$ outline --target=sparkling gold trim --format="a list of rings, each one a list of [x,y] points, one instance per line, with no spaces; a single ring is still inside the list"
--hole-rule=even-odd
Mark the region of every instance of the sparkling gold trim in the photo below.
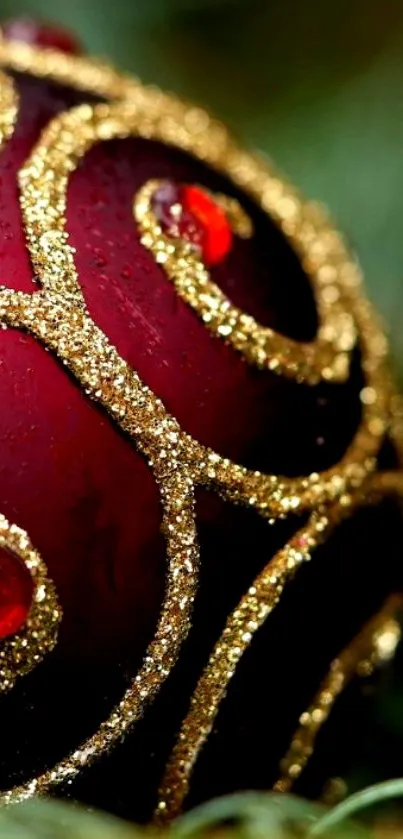
[[[25,625],[19,632],[0,642],[0,694],[7,692],[12,688],[18,677],[26,674],[40,663],[43,657],[53,649],[56,643],[58,628],[61,618],[61,612],[53,583],[48,576],[45,564],[32,545],[26,532],[15,525],[9,523],[4,516],[0,514],[0,548],[7,550],[19,557],[29,572],[33,581],[33,596],[31,608]]]
[[[239,185],[251,193],[253,179],[261,186],[263,174],[262,166],[250,160],[250,169],[243,168],[241,177],[236,164],[236,154],[244,156],[227,137],[220,156],[214,137],[205,129],[201,138],[186,128],[186,111],[171,113],[170,120],[150,101],[145,108],[142,97],[137,105],[122,103],[110,105],[80,106],[54,119],[43,133],[40,142],[20,174],[21,203],[33,262],[44,290],[31,296],[4,290],[0,296],[0,314],[9,325],[26,328],[53,347],[72,369],[94,398],[102,402],[127,432],[135,435],[139,447],[147,453],[151,447],[166,450],[165,439],[156,440],[155,422],[150,422],[151,411],[168,425],[170,433],[175,434],[175,458],[185,463],[195,483],[212,486],[227,498],[254,506],[263,517],[279,517],[292,510],[310,509],[322,501],[340,497],[349,486],[358,486],[375,466],[375,457],[386,428],[389,402],[389,380],[385,365],[387,345],[367,302],[352,284],[357,278],[356,267],[343,257],[344,276],[343,294],[348,297],[359,334],[367,386],[362,390],[363,422],[341,463],[321,475],[290,479],[248,470],[207,449],[181,430],[176,420],[166,413],[162,404],[120,358],[91,320],[86,310],[74,263],[74,256],[65,228],[66,195],[68,178],[82,157],[96,142],[130,136],[142,136],[172,144],[177,137],[176,144],[236,178]],[[82,360],[80,345],[87,330],[95,330],[92,357],[92,376],[88,377],[89,358]],[[94,359],[99,346],[108,344],[107,368],[99,370],[93,383]],[[135,405],[140,393],[146,419],[145,423],[131,419],[129,403]],[[68,309],[75,312],[71,326],[77,335],[77,345],[74,351],[66,337]],[[105,374],[112,363],[120,373],[108,379]]]
[[[145,703],[153,698],[175,662],[180,645],[188,632],[190,606],[195,594],[195,573],[192,561],[194,546],[190,541],[194,535],[193,502],[189,494],[190,482],[172,467],[171,460],[172,477],[165,479],[161,494],[164,507],[164,521],[163,528],[167,537],[169,562],[167,590],[155,636],[147,650],[143,665],[122,699],[99,729],[66,758],[35,779],[0,794],[0,804],[16,803],[37,794],[45,794],[53,787],[67,780],[71,780],[81,769],[110,748],[142,714]],[[173,521],[177,525],[173,533]],[[180,529],[183,524],[184,532]]]
[[[67,54],[51,48],[41,49],[35,46],[18,41],[14,41],[3,37],[0,32],[0,64],[15,72],[24,73],[53,81],[65,86],[110,99],[116,99],[138,95],[138,90],[141,86],[135,78],[119,73],[105,61]],[[156,96],[161,95],[156,90]]]
[[[380,612],[368,622],[358,635],[340,654],[332,663],[328,672],[310,706],[301,716],[289,749],[281,762],[281,774],[274,787],[275,792],[289,792],[307,764],[313,752],[317,735],[328,718],[338,697],[355,676],[369,676],[376,667],[388,661],[393,657],[401,637],[401,627],[394,616],[402,608],[403,600],[401,596],[394,595],[387,600]]]
[[[157,180],[150,180],[139,190],[134,203],[134,214],[142,235],[141,241],[153,254],[157,262],[162,265],[167,276],[174,284],[181,298],[195,310],[211,332],[219,338],[224,339],[243,355],[248,362],[260,368],[266,368],[282,375],[315,384],[322,378],[334,381],[344,381],[348,374],[349,355],[356,341],[356,334],[353,320],[341,304],[340,298],[329,293],[329,286],[319,281],[317,273],[312,271],[312,283],[320,320],[317,340],[310,344],[299,343],[260,324],[252,317],[236,307],[214,282],[200,255],[189,242],[179,238],[174,238],[164,233],[155,216],[152,206],[152,197],[162,182]],[[264,211],[264,195],[271,192],[271,176],[262,172],[259,184],[254,196]],[[232,215],[236,230],[249,237],[252,232],[240,215],[240,208],[237,201],[233,206]],[[217,201],[225,209],[219,196]]]
[[[155,817],[157,824],[166,824],[179,815],[189,790],[192,774],[199,755],[210,734],[238,663],[245,651],[249,648],[254,636],[277,604],[288,580],[293,577],[298,567],[311,558],[313,550],[324,541],[333,529],[344,519],[351,516],[356,508],[371,499],[378,500],[388,494],[403,495],[403,473],[386,473],[374,476],[366,490],[344,498],[342,503],[338,503],[321,512],[314,512],[307,524],[279,551],[258,576],[228,619],[224,630],[217,642],[191,699],[187,715],[182,725],[162,780]]]
[[[51,50],[43,50],[17,42],[0,40],[0,63],[13,70],[47,78],[110,99],[124,97],[129,99],[126,130],[124,108],[118,125],[113,110],[108,120],[108,112],[104,111],[105,122],[99,129],[98,140],[131,134],[154,138],[186,150],[228,175],[254,199],[261,202],[263,209],[271,214],[300,255],[305,270],[311,276],[315,275],[319,286],[325,289],[329,305],[344,301],[342,308],[349,310],[348,323],[352,315],[359,332],[366,382],[362,425],[341,463],[322,474],[292,479],[252,472],[221,457],[182,434],[182,441],[192,448],[196,483],[209,484],[228,499],[255,507],[260,514],[270,519],[297,510],[310,509],[318,503],[340,497],[349,486],[357,486],[374,467],[375,458],[388,421],[389,382],[385,364],[387,348],[384,336],[361,291],[361,275],[358,267],[351,259],[340,236],[331,225],[319,205],[302,201],[297,192],[276,173],[266,160],[245,152],[234,144],[224,126],[199,108],[183,103],[174,97],[119,74],[103,62],[67,55]],[[54,235],[50,219],[48,248]],[[262,176],[267,186],[262,195],[260,188]],[[102,120],[102,106],[96,110]],[[87,109],[87,123],[92,109]],[[137,132],[136,120],[142,123]],[[328,336],[329,341],[336,340],[336,336]],[[63,227],[63,220],[58,220],[59,227]]]
[[[227,674],[231,677],[237,661],[256,630],[274,606],[288,577],[324,536],[332,517],[348,511],[349,491],[358,489],[375,467],[378,450],[389,422],[390,382],[386,363],[387,343],[361,290],[360,271],[350,258],[341,239],[316,205],[306,203],[263,161],[238,149],[221,124],[211,119],[202,111],[117,74],[105,64],[11,42],[0,41],[0,64],[15,71],[25,72],[71,86],[105,98],[126,100],[111,104],[83,105],[57,117],[48,125],[20,174],[21,205],[32,261],[42,289],[30,295],[3,287],[0,292],[0,319],[3,325],[28,331],[51,349],[76,377],[89,397],[99,402],[149,461],[160,490],[168,558],[167,590],[154,640],[147,651],[142,668],[120,702],[98,731],[68,757],[38,778],[2,794],[1,802],[17,801],[52,789],[56,784],[72,779],[82,767],[111,747],[141,715],[146,702],[152,699],[173,665],[189,627],[198,574],[198,553],[194,509],[194,485],[210,487],[232,501],[245,503],[270,520],[293,511],[311,511],[310,523],[283,549],[245,597],[245,612],[231,616],[225,645],[235,632]],[[89,316],[79,282],[65,224],[68,177],[94,143],[128,135],[156,139],[189,152],[229,177],[273,217],[300,256],[306,273],[315,280],[323,301],[339,313],[336,324],[321,329],[320,341],[337,348],[345,375],[354,334],[358,333],[366,382],[361,395],[363,419],[354,440],[340,463],[323,473],[292,479],[253,472],[229,461],[190,438],[119,354]],[[295,378],[312,382],[310,354],[294,371]],[[291,374],[292,362],[279,357],[271,366]],[[338,378],[331,366],[321,374],[327,379]],[[244,617],[248,617],[240,639],[236,636]],[[336,502],[329,510],[320,504]]]

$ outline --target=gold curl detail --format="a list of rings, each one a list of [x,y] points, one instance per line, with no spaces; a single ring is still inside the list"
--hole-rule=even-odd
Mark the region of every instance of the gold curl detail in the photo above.
[[[319,732],[328,719],[338,697],[355,677],[369,676],[375,668],[390,661],[393,657],[401,637],[401,628],[396,616],[401,610],[403,601],[402,595],[391,595],[385,602],[379,612],[369,620],[358,634],[331,663],[329,670],[308,709],[301,714],[298,726],[293,736],[289,749],[280,764],[281,773],[273,788],[278,792],[289,792],[305,768],[313,752],[316,739]]]
[[[138,102],[92,106],[84,105],[56,117],[44,131],[37,147],[20,173],[21,203],[32,260],[42,285],[42,291],[29,295],[4,289],[0,292],[0,315],[9,325],[27,329],[54,349],[72,369],[92,397],[101,402],[125,431],[131,435],[145,454],[169,450],[164,429],[175,435],[175,461],[184,463],[195,484],[208,485],[233,501],[246,503],[267,518],[279,517],[290,511],[302,511],[341,496],[349,486],[358,486],[375,466],[375,458],[388,421],[390,383],[386,363],[387,344],[368,303],[357,286],[357,267],[348,259],[339,239],[326,254],[326,261],[337,263],[341,294],[348,300],[359,334],[366,385],[362,392],[363,420],[354,440],[340,463],[323,473],[300,478],[285,478],[249,470],[204,447],[183,431],[176,420],[166,412],[161,402],[120,357],[91,319],[86,309],[65,227],[66,197],[68,178],[82,157],[96,142],[131,136],[148,137],[185,149],[228,175],[258,201],[263,185],[269,190],[272,179],[265,166],[237,148],[228,136],[217,146],[214,133],[205,129],[202,135],[186,127],[186,106],[171,109],[170,118],[150,101],[145,107],[144,96]],[[327,242],[331,233],[318,222],[314,240]],[[295,230],[294,238],[303,248],[304,236]],[[306,215],[314,225],[311,209],[307,204]],[[75,334],[76,347],[66,338]],[[117,375],[109,375],[112,364]],[[86,352],[81,352],[81,345],[88,347]]]
[[[348,374],[350,355],[356,340],[354,321],[341,304],[340,298],[335,293],[335,286],[329,293],[329,286],[321,282],[316,271],[311,272],[314,294],[320,319],[317,340],[309,344],[295,341],[260,324],[252,317],[232,304],[230,300],[212,280],[208,269],[192,245],[179,237],[175,238],[164,233],[153,211],[151,199],[163,182],[151,179],[139,190],[134,203],[134,214],[142,234],[141,241],[153,254],[157,262],[162,265],[167,276],[174,284],[180,297],[195,310],[211,332],[219,338],[223,338],[242,354],[249,363],[297,380],[315,384],[323,378],[329,381],[345,381]],[[250,237],[251,231],[246,227],[241,206],[232,207],[232,217],[237,221],[236,228]],[[260,190],[256,190],[261,207],[263,197],[270,189],[270,179],[262,175]],[[222,206],[222,199],[219,195],[216,200]]]
[[[159,791],[155,820],[159,824],[166,824],[179,815],[189,790],[194,767],[211,731],[239,661],[252,642],[254,636],[278,603],[286,584],[294,575],[298,567],[312,558],[313,551],[324,542],[333,529],[362,505],[380,500],[387,495],[403,496],[403,473],[379,473],[369,479],[367,486],[325,510],[313,512],[309,520],[270,561],[265,568],[256,578],[228,619],[191,698],[188,712],[183,722],[171,755],[168,761]],[[348,660],[347,653],[342,663],[344,668]]]
[[[245,503],[269,520],[305,510],[311,513],[308,525],[273,559],[270,570],[265,569],[244,599],[241,610],[242,638],[235,614],[230,617],[224,643],[236,638],[227,674],[230,678],[246,645],[277,602],[285,582],[327,532],[332,519],[347,512],[346,499],[358,492],[375,467],[378,450],[389,424],[391,385],[387,364],[387,344],[361,288],[360,271],[347,252],[343,241],[317,205],[306,202],[264,161],[239,149],[223,127],[201,110],[123,76],[99,62],[0,40],[0,64],[14,71],[36,75],[108,99],[121,99],[111,104],[82,105],[55,118],[44,131],[19,175],[20,201],[30,254],[41,288],[30,295],[3,287],[0,291],[0,322],[5,326],[28,331],[58,356],[81,384],[88,396],[102,405],[116,424],[131,438],[150,465],[160,490],[168,555],[167,589],[154,639],[148,649],[142,667],[122,699],[98,731],[68,757],[40,776],[1,795],[0,801],[7,803],[50,791],[55,786],[71,778],[119,739],[141,715],[174,665],[188,631],[197,584],[199,556],[194,511],[194,486],[210,487],[232,502]],[[340,463],[322,473],[292,479],[248,470],[200,444],[184,431],[92,320],[85,304],[66,228],[67,181],[83,156],[97,142],[129,136],[154,139],[187,151],[227,176],[272,216],[300,256],[304,270],[316,282],[323,301],[338,313],[336,324],[322,324],[321,341],[337,347],[343,364],[348,362],[353,333],[358,335],[366,384],[361,393],[362,421],[355,437]],[[293,371],[298,380],[310,381],[310,357]],[[294,361],[278,359],[279,372],[291,373]],[[324,378],[337,379],[330,367]],[[347,336],[344,348],[340,343],[342,333]]]

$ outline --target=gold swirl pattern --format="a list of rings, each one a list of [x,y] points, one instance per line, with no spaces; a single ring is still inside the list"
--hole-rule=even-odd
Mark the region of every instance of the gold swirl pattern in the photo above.
[[[331,664],[329,670],[309,708],[301,714],[299,725],[294,734],[289,749],[280,764],[281,774],[273,789],[278,792],[289,792],[305,768],[313,752],[316,737],[329,716],[338,697],[349,683],[357,676],[369,676],[377,666],[388,663],[393,657],[401,637],[401,627],[395,616],[401,610],[403,601],[401,596],[393,595],[387,599],[380,611],[368,622],[357,636],[344,649]]]
[[[341,463],[321,475],[290,479],[248,470],[207,449],[181,430],[177,421],[166,412],[161,402],[119,356],[90,318],[86,309],[65,227],[67,179],[82,157],[96,142],[137,135],[174,145],[173,136],[178,138],[175,144],[230,175],[236,183],[258,199],[266,168],[250,159],[250,167],[239,168],[238,158],[244,155],[226,135],[220,155],[213,132],[204,131],[201,137],[186,128],[186,108],[173,109],[168,123],[159,106],[144,102],[144,95],[139,102],[92,106],[80,106],[55,118],[44,131],[38,146],[20,173],[21,203],[32,260],[44,289],[39,293],[28,295],[3,289],[0,295],[0,315],[9,325],[27,329],[48,344],[63,358],[91,395],[103,404],[126,432],[135,437],[138,446],[147,455],[163,450],[165,460],[174,440],[174,461],[185,463],[195,484],[212,486],[226,498],[253,506],[263,517],[274,518],[291,511],[311,509],[320,502],[340,497],[349,486],[358,486],[375,466],[375,457],[387,425],[390,385],[385,363],[387,345],[365,298],[350,287],[358,280],[356,271],[343,252],[343,295],[349,293],[352,315],[358,327],[366,381],[361,397],[363,404],[363,422]],[[74,326],[76,350],[71,351],[66,338]],[[91,359],[82,352],[89,340],[89,330],[92,334]],[[74,318],[70,328],[67,324],[67,312],[74,310]],[[112,362],[117,375],[107,375]],[[106,346],[107,357],[96,356]]]
[[[329,292],[329,286],[320,282],[315,271],[311,272],[315,297],[321,321],[316,342],[312,344],[305,344],[292,340],[257,323],[255,319],[233,305],[217,285],[212,281],[208,270],[199,256],[188,242],[180,238],[174,239],[164,234],[152,209],[152,198],[161,182],[154,180],[145,184],[136,197],[134,208],[135,217],[142,233],[142,243],[151,250],[157,262],[162,265],[168,277],[174,284],[179,294],[199,315],[208,328],[217,336],[225,339],[241,352],[249,363],[298,380],[315,384],[322,378],[333,381],[343,381],[347,378],[349,355],[355,344],[356,336],[353,319],[346,311],[335,294]],[[251,233],[240,206],[233,206],[231,215],[232,227],[241,235],[250,237]],[[261,181],[260,204],[268,187],[267,178]],[[223,206],[222,197],[216,202]]]
[[[258,576],[230,616],[191,698],[188,712],[183,723],[167,765],[159,792],[159,798],[155,816],[156,824],[168,823],[180,813],[190,787],[191,777],[199,755],[212,729],[238,663],[258,630],[278,603],[287,581],[293,577],[298,567],[312,558],[313,551],[325,540],[332,530],[359,507],[371,500],[379,500],[389,494],[403,497],[403,473],[381,473],[369,479],[369,485],[354,494],[344,497],[343,501],[321,512],[314,512],[308,522],[273,558]]]
[[[0,324],[27,331],[52,350],[76,378],[88,396],[101,404],[149,462],[160,491],[167,550],[167,589],[153,641],[146,652],[143,665],[117,707],[99,729],[70,755],[40,776],[0,795],[2,803],[21,800],[72,779],[83,767],[110,748],[142,715],[176,661],[188,631],[197,587],[199,556],[193,498],[196,485],[211,488],[233,502],[247,504],[270,521],[291,512],[310,512],[309,523],[266,566],[229,620],[205,673],[202,677],[163,784],[158,814],[165,820],[179,810],[201,745],[208,734],[234,668],[255,634],[276,604],[287,581],[344,514],[348,516],[373,484],[367,479],[375,469],[377,454],[389,425],[392,386],[387,364],[387,343],[361,287],[361,274],[338,234],[317,204],[307,203],[259,157],[246,153],[236,145],[222,125],[201,110],[119,74],[105,64],[0,39],[0,66],[61,83],[111,101],[96,105],[85,104],[59,115],[45,129],[19,175],[20,201],[30,255],[41,289],[29,295],[2,286],[0,291]],[[154,139],[191,153],[228,177],[274,219],[300,257],[305,271],[311,277],[322,324],[315,345],[296,344],[284,336],[261,334],[248,315],[227,307],[231,338],[239,351],[245,334],[244,355],[249,361],[312,385],[322,378],[331,381],[344,380],[357,337],[366,382],[361,394],[362,421],[341,462],[322,473],[292,479],[249,470],[203,446],[180,428],[177,421],[120,355],[88,314],[66,229],[67,180],[94,143],[131,136]],[[217,287],[212,287],[203,265],[184,253],[180,286],[189,295],[191,277],[195,280],[195,294],[188,300],[203,317],[209,310],[200,311],[200,287],[223,302]],[[136,197],[135,212],[145,245],[165,258],[167,246],[162,233],[151,226],[145,192]],[[9,84],[2,86],[1,110],[4,137],[10,136],[16,104]],[[171,257],[176,271],[178,261],[170,249],[166,259],[157,258],[170,271]],[[381,492],[389,492],[387,477]],[[189,742],[183,740],[183,732],[189,732]]]

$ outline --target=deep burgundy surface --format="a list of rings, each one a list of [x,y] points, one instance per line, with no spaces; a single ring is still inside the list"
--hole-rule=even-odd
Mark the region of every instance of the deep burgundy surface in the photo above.
[[[56,584],[64,610],[60,644],[52,655],[0,702],[0,785],[7,786],[64,755],[102,720],[136,668],[156,622],[164,581],[164,541],[159,531],[160,511],[157,487],[146,464],[101,410],[92,404],[55,358],[30,337],[9,329],[0,333],[0,511],[28,531]],[[95,146],[72,176],[68,196],[68,224],[82,286],[91,314],[122,354],[189,432],[203,442],[246,465],[277,473],[298,474],[322,469],[341,457],[360,419],[358,393],[362,383],[358,353],[347,385],[305,387],[253,369],[231,348],[212,336],[180,298],[148,251],[141,246],[131,212],[134,193],[148,178],[173,178],[233,194],[233,186],[188,156],[150,141],[126,140]],[[378,581],[373,570],[383,548],[384,533],[396,533],[396,555],[400,546],[400,520],[392,508],[362,516],[339,532],[335,544],[321,551],[322,560],[305,568],[243,661],[219,720],[218,732],[198,769],[196,798],[241,786],[264,786],[273,776],[277,758],[325,664],[391,586],[397,564],[395,554],[385,554],[383,579]],[[203,493],[198,493],[198,522],[202,554],[202,589],[196,606],[195,629],[177,671],[142,725],[116,753],[72,787],[71,794],[131,816],[147,817],[164,757],[186,703],[189,690],[229,612],[256,573],[298,524],[292,521],[269,527],[250,511],[237,509]],[[238,196],[255,222],[253,241],[236,240],[227,261],[212,271],[215,279],[238,306],[298,340],[315,335],[316,317],[309,285],[296,258],[276,228],[242,196]],[[0,259],[2,284],[33,293],[35,287],[20,218],[15,175],[51,116],[79,101],[75,93],[38,81],[20,77],[21,110],[16,133],[0,157]],[[254,750],[257,742],[264,757],[260,763]]]

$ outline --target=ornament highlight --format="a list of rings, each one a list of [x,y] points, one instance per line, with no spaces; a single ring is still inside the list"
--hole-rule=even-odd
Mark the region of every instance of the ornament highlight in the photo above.
[[[49,578],[45,564],[31,544],[27,533],[0,515],[0,694],[10,690],[19,676],[25,675],[38,665],[43,658],[54,648],[61,619],[61,611],[53,583]]]
[[[212,266],[223,261],[230,251],[232,243],[232,233],[230,224],[224,210],[220,206],[218,202],[201,187],[189,185],[177,185],[171,182],[164,182],[155,191],[152,197],[152,209],[164,232],[173,238],[183,238],[194,246],[195,251],[201,254],[206,265]]]
[[[31,606],[33,594],[33,581],[28,569],[16,554],[0,547],[0,642],[5,638],[18,632],[26,622]]]

